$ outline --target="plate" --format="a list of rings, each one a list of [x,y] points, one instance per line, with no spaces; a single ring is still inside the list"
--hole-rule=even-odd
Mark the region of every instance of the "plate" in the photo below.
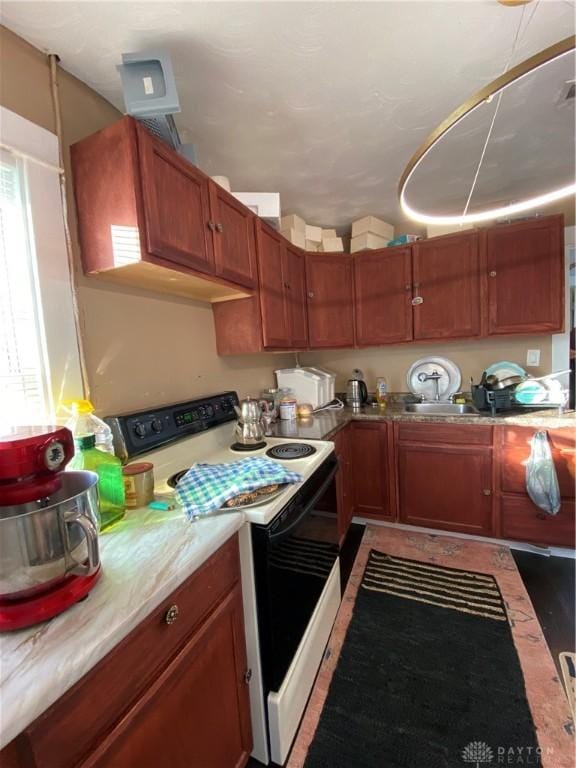
[[[259,506],[265,504],[278,497],[285,489],[289,484],[285,483],[279,485],[279,487],[274,491],[264,494],[258,495],[258,498],[253,501],[233,506],[228,506],[226,503],[222,506],[221,506],[219,511],[227,511],[227,512],[246,509]]]
[[[508,361],[500,361],[489,366],[486,370],[486,376],[492,375],[496,376],[499,380],[503,380],[512,376],[520,376],[524,378],[527,376],[527,372],[518,364]]]
[[[457,365],[447,358],[439,357],[426,357],[418,360],[412,364],[407,373],[407,386],[412,393],[418,396],[423,395],[426,400],[434,400],[436,395],[435,381],[431,379],[421,381],[419,376],[432,374],[435,370],[442,376],[438,381],[438,387],[439,399],[446,401],[453,394],[459,391],[461,383],[461,372]]]
[[[528,380],[517,385],[514,391],[514,399],[521,404],[525,405],[540,404],[548,399],[549,390],[542,384],[536,381]]]

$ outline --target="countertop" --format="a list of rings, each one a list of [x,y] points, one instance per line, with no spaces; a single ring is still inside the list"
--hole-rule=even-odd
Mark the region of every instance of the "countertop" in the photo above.
[[[511,425],[538,428],[570,428],[576,431],[576,413],[570,410],[559,417],[557,409],[544,410],[493,416],[485,415],[443,416],[406,413],[402,403],[394,402],[389,404],[383,410],[376,406],[368,405],[355,409],[347,406],[339,410],[323,410],[308,419],[298,419],[294,421],[277,421],[271,425],[271,434],[278,437],[318,440],[328,440],[340,429],[351,421],[378,421],[468,424]]]
[[[138,510],[128,513],[122,522],[100,538],[102,576],[87,598],[54,619],[34,627],[0,635],[0,748],[4,747],[79,680],[105,656],[244,524],[244,513],[234,512],[189,523],[180,512],[156,513]]]

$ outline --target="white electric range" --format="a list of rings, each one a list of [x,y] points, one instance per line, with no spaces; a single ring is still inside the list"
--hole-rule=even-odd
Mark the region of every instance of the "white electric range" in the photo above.
[[[227,392],[192,401],[106,419],[113,429],[116,452],[125,460],[140,457],[154,464],[155,496],[169,506],[177,506],[174,485],[181,473],[196,463],[228,463],[251,456],[268,457],[270,448],[282,455],[271,459],[302,475],[302,481],[288,486],[277,496],[266,503],[244,509],[246,523],[239,532],[247,655],[251,676],[249,682],[254,747],[252,755],[264,764],[285,762],[309,696],[341,599],[335,477],[337,465],[332,442],[265,437],[266,447],[248,453],[230,450],[234,439],[236,392]]]

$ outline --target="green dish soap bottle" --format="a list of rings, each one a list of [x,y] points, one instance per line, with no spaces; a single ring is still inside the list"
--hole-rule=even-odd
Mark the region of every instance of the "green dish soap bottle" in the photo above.
[[[95,472],[99,478],[98,486],[100,515],[101,519],[100,531],[104,531],[123,518],[125,511],[125,495],[121,461],[115,456],[96,448],[96,436],[92,434],[75,437],[76,454],[69,465],[69,469],[87,470]]]

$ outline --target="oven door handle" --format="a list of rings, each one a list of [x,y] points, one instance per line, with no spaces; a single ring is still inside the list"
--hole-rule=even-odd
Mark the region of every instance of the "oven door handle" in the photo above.
[[[323,483],[311,499],[307,502],[299,516],[287,526],[274,533],[269,534],[269,541],[272,542],[285,537],[289,533],[296,527],[299,525],[302,520],[314,506],[324,493],[334,478],[338,470],[338,463],[336,463]]]

